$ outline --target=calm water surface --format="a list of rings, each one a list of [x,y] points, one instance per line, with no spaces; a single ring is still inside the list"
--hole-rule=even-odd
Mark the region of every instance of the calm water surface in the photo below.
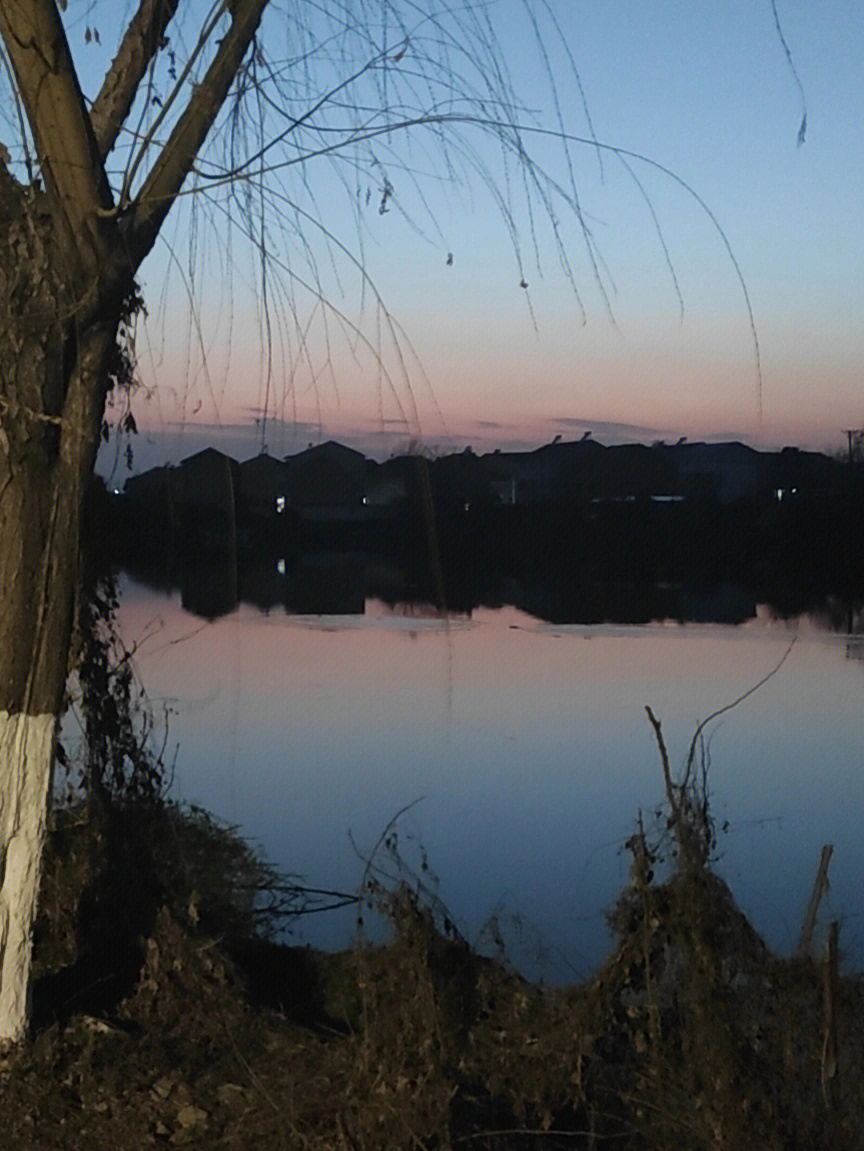
[[[742,626],[554,627],[507,608],[444,620],[368,601],[364,616],[303,617],[242,607],[211,624],[182,612],[178,599],[128,583],[122,600],[121,629],[128,643],[137,642],[139,670],[153,703],[171,705],[171,739],[179,745],[174,792],[238,826],[274,863],[317,886],[356,891],[367,855],[396,811],[419,800],[396,824],[405,858],[419,868],[425,851],[440,896],[469,940],[489,944],[493,915],[513,960],[528,974],[558,981],[586,974],[610,949],[604,916],[630,875],[625,843],[641,809],[649,826],[662,796],[662,775],[645,704],[660,717],[674,763],[682,763],[697,722],[743,693],[778,664],[794,635],[797,641],[776,677],[709,728],[712,810],[720,828],[718,868],[770,946],[794,948],[823,843],[835,844],[831,895],[822,912],[842,919],[841,938],[851,962],[864,966],[864,838],[864,668],[853,641],[802,619],[793,625],[760,618]],[[301,938],[323,946],[342,947],[352,938],[352,911],[313,916],[301,929]]]

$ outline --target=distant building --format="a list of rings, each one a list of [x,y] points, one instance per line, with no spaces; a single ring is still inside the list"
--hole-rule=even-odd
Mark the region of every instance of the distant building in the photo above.
[[[263,452],[258,455],[239,464],[239,500],[243,516],[261,522],[282,515],[291,505],[289,470],[284,462]]]
[[[774,498],[779,501],[795,498],[812,498],[818,496],[830,496],[836,493],[839,487],[841,466],[837,461],[821,453],[803,450],[793,447],[784,447],[780,453],[772,455],[770,459],[769,485]]]
[[[234,459],[211,446],[183,459],[180,465],[181,479],[179,496],[184,506],[202,509],[223,510],[233,505],[239,488],[239,463]]]
[[[727,504],[742,499],[753,499],[767,492],[770,456],[739,442],[722,443],[688,443],[676,445],[672,450],[681,480],[683,493],[689,498],[715,498],[721,503]]]
[[[520,466],[519,485],[522,499],[547,503],[580,504],[599,494],[608,465],[610,450],[593,440],[583,438],[578,441],[563,442],[559,439],[532,452]]]
[[[209,544],[233,546],[235,540],[237,504],[239,489],[239,465],[236,460],[213,448],[207,448],[181,461],[178,491],[179,516],[183,530]]]
[[[389,462],[382,464],[370,463],[367,471],[363,501],[364,506],[372,510],[393,508],[404,502],[408,493],[405,477],[393,468]]]
[[[365,493],[366,461],[363,454],[332,440],[285,459],[291,503],[294,508],[314,518],[336,518],[361,510]]]
[[[596,493],[607,449],[599,443],[583,439],[579,441],[562,443],[558,440],[530,452],[495,452],[485,455],[482,459],[491,494],[500,504],[542,504],[582,502]]]
[[[650,447],[639,444],[624,444],[607,449],[597,480],[595,502],[643,501],[655,498],[676,495],[678,490],[677,477],[667,448],[661,444]]]
[[[137,475],[130,476],[125,482],[123,492],[124,497],[133,508],[165,510],[173,500],[177,490],[177,469],[165,465],[152,468]]]

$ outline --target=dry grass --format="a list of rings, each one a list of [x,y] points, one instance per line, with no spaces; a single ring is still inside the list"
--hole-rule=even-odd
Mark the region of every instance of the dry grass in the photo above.
[[[825,1149],[864,1147],[858,1124],[864,1108],[864,984],[811,957],[781,959],[769,953],[738,909],[727,887],[706,866],[679,868],[665,883],[654,882],[643,836],[635,835],[633,879],[610,916],[619,942],[595,977],[576,987],[532,986],[503,963],[478,956],[404,882],[376,896],[393,926],[388,946],[361,944],[337,956],[241,937],[255,920],[248,885],[225,874],[245,858],[236,841],[197,814],[171,813],[171,853],[157,835],[148,877],[140,852],[117,851],[113,867],[135,864],[139,912],[111,920],[133,875],[116,871],[104,887],[105,849],[114,831],[79,814],[56,823],[38,951],[41,1005],[32,1039],[8,1058],[0,1082],[7,1145],[23,1151],[86,1147],[94,1151],[172,1145],[248,1149],[532,1148]],[[95,963],[95,947],[115,950]],[[178,879],[167,885],[166,858]]]

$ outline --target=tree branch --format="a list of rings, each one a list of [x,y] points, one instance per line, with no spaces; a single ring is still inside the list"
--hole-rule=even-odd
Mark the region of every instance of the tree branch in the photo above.
[[[165,31],[176,12],[179,0],[141,0],[138,10],[128,26],[118,51],[91,109],[90,116],[98,146],[103,157],[111,151],[132,105],[142,78],[162,45]]]
[[[268,0],[235,0],[231,5],[232,23],[222,41],[202,83],[194,87],[188,103],[134,202],[127,237],[127,243],[137,266],[150,250],[161,226],[191,169],[206,138],[226,98],[231,85],[254,38]]]
[[[112,206],[113,200],[55,0],[0,0],[0,27],[33,136],[52,211],[59,226],[59,239],[76,261],[78,270],[92,273],[110,254],[99,212]]]

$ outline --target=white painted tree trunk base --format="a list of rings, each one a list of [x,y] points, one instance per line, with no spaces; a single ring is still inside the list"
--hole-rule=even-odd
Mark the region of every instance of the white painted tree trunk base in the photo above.
[[[29,1011],[29,986],[32,946],[32,930],[39,890],[48,798],[53,760],[56,719],[51,715],[31,716],[0,711],[0,1044],[16,1042],[25,1034]]]

